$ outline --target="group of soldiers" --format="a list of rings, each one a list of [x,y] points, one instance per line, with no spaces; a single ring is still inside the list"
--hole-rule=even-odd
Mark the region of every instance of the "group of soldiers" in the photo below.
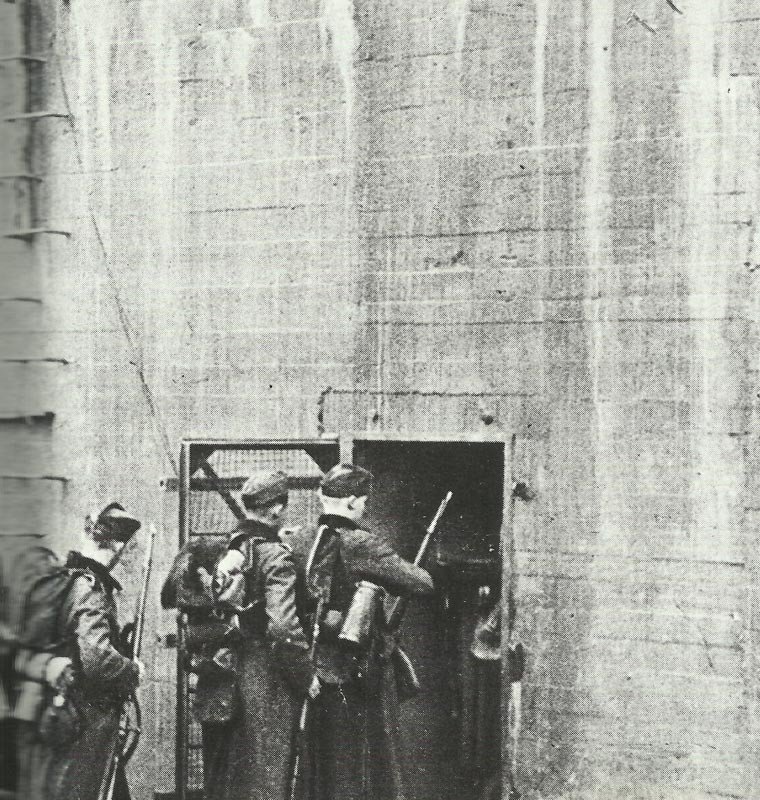
[[[305,526],[284,534],[282,527],[289,496],[287,475],[281,472],[257,473],[248,479],[240,492],[244,517],[223,545],[203,551],[191,542],[178,556],[162,590],[162,604],[182,610],[186,625],[182,643],[187,669],[198,677],[193,710],[203,730],[205,800],[397,800],[403,796],[396,741],[398,632],[387,625],[383,596],[429,595],[435,590],[428,571],[406,560],[362,525],[373,476],[358,466],[340,463],[325,474],[318,492],[323,512],[315,527]],[[114,592],[120,588],[110,572],[141,523],[116,503],[87,518],[82,547],[69,555],[67,566],[76,573],[57,621],[61,644],[43,668],[49,685],[67,683],[66,695],[79,711],[78,735],[43,738],[31,723],[19,729],[20,800],[98,800],[124,700],[140,683],[145,673],[142,663],[124,654],[117,624]],[[117,800],[129,798],[122,769],[113,784]]]

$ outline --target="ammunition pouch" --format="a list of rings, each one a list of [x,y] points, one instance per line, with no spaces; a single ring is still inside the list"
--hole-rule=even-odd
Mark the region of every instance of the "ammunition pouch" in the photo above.
[[[78,739],[82,732],[83,726],[80,712],[70,695],[56,694],[50,697],[46,703],[39,722],[39,737],[42,742],[53,749],[65,749]]]
[[[16,701],[14,705],[13,717],[17,720],[38,725],[46,705],[51,699],[50,693],[45,681],[45,674],[47,666],[55,654],[48,652],[43,652],[22,648],[17,653],[14,662],[14,672],[18,680]]]
[[[79,737],[82,729],[81,716],[71,696],[75,680],[74,670],[69,660],[58,657],[54,653],[34,651],[22,648],[17,654],[14,664],[16,675],[21,679],[14,711],[14,718],[37,726],[40,740],[53,749],[65,748]],[[51,683],[46,680],[49,665],[55,657],[63,663]]]
[[[226,653],[234,650],[235,646],[240,640],[241,634],[238,616],[234,613],[218,609],[201,611],[195,609],[185,615],[183,623],[183,635],[181,654],[185,668],[190,672],[201,674],[208,667],[215,669],[229,660]],[[226,652],[217,657],[222,650]]]
[[[194,653],[189,655],[188,671],[195,673],[198,677],[193,706],[194,716],[200,724],[220,724],[229,722],[237,716],[240,706],[238,682],[239,678],[239,656],[237,652],[225,647],[202,653]]]
[[[204,652],[189,653],[186,662],[186,670],[200,676],[213,676],[226,675],[237,676],[239,672],[239,657],[237,652],[225,647]]]

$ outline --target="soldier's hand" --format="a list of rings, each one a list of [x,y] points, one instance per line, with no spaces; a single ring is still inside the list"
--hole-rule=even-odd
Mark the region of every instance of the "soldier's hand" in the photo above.
[[[227,577],[227,581],[215,580],[215,590],[216,600],[220,603],[225,603],[234,608],[240,610],[244,610],[245,606],[245,576],[239,572],[238,573]]]
[[[218,602],[226,602],[233,606],[240,606],[245,588],[245,581],[242,569],[245,563],[245,557],[239,550],[231,549],[219,561],[214,572],[213,587],[214,594]]]
[[[245,562],[245,557],[239,550],[231,549],[222,557],[216,566],[214,577],[214,585],[217,592],[226,588],[234,575],[240,574]]]
[[[321,623],[322,630],[330,633],[337,634],[341,631],[344,621],[344,616],[340,611],[333,609],[327,611]]]
[[[45,681],[51,687],[56,688],[59,683],[66,683],[66,678],[64,674],[67,669],[71,669],[72,662],[69,658],[58,656],[50,659],[45,668]]]
[[[216,568],[217,572],[230,575],[240,572],[245,562],[245,557],[241,551],[236,549],[230,549],[219,561]]]
[[[211,592],[213,584],[213,576],[205,567],[201,566],[197,568],[196,572],[201,585],[206,592]]]
[[[316,676],[314,676],[308,690],[308,694],[309,698],[313,700],[316,699],[320,692],[321,688],[321,684],[319,678]]]

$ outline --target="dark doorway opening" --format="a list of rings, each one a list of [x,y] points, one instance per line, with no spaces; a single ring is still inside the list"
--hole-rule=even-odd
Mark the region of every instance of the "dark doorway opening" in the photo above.
[[[503,506],[504,443],[385,441],[354,440],[354,461],[374,472],[376,481],[368,517],[372,529],[386,537],[403,556],[413,560],[426,526],[447,490],[454,493],[426,565],[436,581],[436,596],[412,603],[403,626],[403,644],[416,666],[422,686],[420,696],[402,705],[399,719],[406,795],[421,800],[476,800],[484,795],[500,775],[501,727],[500,663],[475,660],[470,651],[475,625],[500,597],[501,564],[499,548]]]

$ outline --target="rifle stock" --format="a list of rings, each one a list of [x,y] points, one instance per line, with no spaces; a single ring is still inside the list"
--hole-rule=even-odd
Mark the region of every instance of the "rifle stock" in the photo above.
[[[311,697],[307,694],[303,702],[295,737],[294,745],[293,764],[290,777],[288,800],[296,800],[303,758],[307,744],[307,735],[308,714],[311,703]],[[315,612],[309,655],[310,660],[314,665],[316,653],[317,641],[320,634],[321,620],[325,602],[325,595],[320,591]],[[314,544],[309,555],[305,572],[308,579],[317,551],[325,530],[325,526],[321,526],[319,530]]]

